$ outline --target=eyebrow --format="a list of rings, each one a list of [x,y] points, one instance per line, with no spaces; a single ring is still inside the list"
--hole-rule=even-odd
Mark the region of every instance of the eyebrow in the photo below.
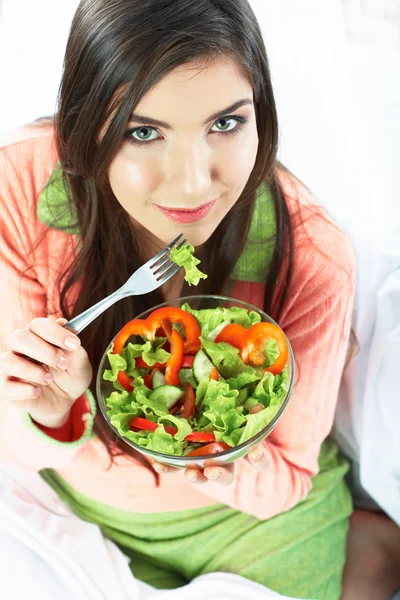
[[[219,118],[233,112],[239,108],[246,105],[253,105],[253,99],[245,98],[238,101],[222,110],[215,113],[205,120],[203,124],[204,125],[211,121]],[[129,122],[134,121],[141,124],[148,125],[152,125],[164,128],[170,130],[172,129],[171,125],[163,121],[149,117],[132,113],[130,116]]]

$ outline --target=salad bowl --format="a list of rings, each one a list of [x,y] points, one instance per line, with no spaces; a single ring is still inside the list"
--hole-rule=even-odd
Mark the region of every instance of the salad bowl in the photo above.
[[[282,330],[266,313],[251,304],[223,296],[193,295],[166,302],[139,315],[122,329],[106,348],[99,366],[96,379],[96,394],[103,417],[114,432],[126,443],[149,459],[174,467],[182,468],[230,463],[244,456],[271,433],[287,407],[293,389],[295,374],[294,357],[289,341]],[[262,339],[268,362],[260,365],[256,334],[269,329],[276,338]],[[152,341],[147,341],[146,334],[150,329],[150,323],[154,323]],[[254,332],[251,345],[242,341],[250,337],[250,332]],[[174,338],[180,339],[177,346]],[[193,324],[198,328],[192,332]]]

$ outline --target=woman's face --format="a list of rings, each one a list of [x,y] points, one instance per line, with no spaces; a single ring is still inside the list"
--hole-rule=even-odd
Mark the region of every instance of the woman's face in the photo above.
[[[239,198],[255,164],[258,142],[252,87],[243,77],[234,61],[221,57],[204,69],[194,63],[178,67],[160,81],[138,104],[130,120],[123,144],[111,164],[108,173],[110,185],[115,196],[131,217],[134,225],[143,227],[165,244],[182,232],[195,247],[206,241]]]

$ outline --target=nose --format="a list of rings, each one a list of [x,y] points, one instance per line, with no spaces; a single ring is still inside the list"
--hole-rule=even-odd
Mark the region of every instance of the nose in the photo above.
[[[211,186],[211,158],[209,149],[202,144],[188,143],[172,150],[167,160],[166,178],[169,185],[181,197],[191,197],[196,198],[204,197]]]

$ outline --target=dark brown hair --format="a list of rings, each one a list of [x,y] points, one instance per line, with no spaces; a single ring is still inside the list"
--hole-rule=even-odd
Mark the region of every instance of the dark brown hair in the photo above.
[[[82,0],[74,16],[67,45],[57,111],[54,121],[56,145],[71,206],[76,213],[80,236],[80,249],[72,264],[67,265],[60,281],[60,305],[63,316],[70,318],[80,313],[121,286],[141,263],[140,249],[127,214],[112,193],[105,174],[121,145],[132,110],[144,95],[164,76],[178,66],[195,61],[205,66],[218,56],[229,56],[237,62],[253,88],[259,143],[255,166],[239,199],[198,253],[208,278],[196,289],[196,293],[222,293],[247,238],[257,190],[265,182],[272,190],[276,215],[276,238],[274,254],[266,277],[264,310],[278,321],[285,301],[292,274],[293,236],[290,214],[277,175],[278,122],[265,47],[256,18],[247,0]],[[107,311],[80,334],[82,344],[88,351],[94,372],[108,343],[125,323],[143,311],[163,301],[160,291],[141,297],[131,297],[120,302],[117,310]],[[149,462],[118,438],[104,422],[99,410],[95,423],[95,432],[106,445],[112,459],[118,454],[128,454],[147,466]],[[70,292],[78,280],[83,284],[76,304],[72,307],[67,300]],[[278,281],[282,282],[279,302],[273,311],[273,298]]]

